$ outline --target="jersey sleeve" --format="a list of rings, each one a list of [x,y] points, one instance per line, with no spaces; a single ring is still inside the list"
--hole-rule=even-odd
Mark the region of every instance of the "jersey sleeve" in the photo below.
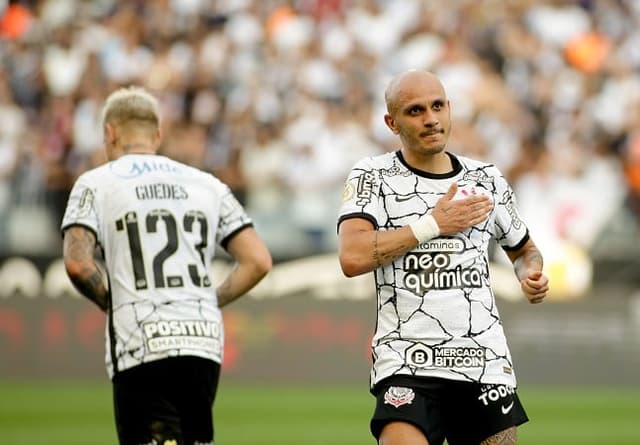
[[[97,192],[96,187],[92,184],[88,175],[81,175],[74,185],[70,193],[60,229],[64,232],[69,227],[75,225],[80,225],[92,231],[96,237],[97,241],[102,244],[96,201]]]
[[[378,200],[380,188],[380,183],[378,170],[374,168],[371,158],[367,158],[356,163],[350,172],[345,183],[342,197],[343,201],[339,213],[337,227],[345,220],[352,218],[361,218],[369,220],[378,229]]]
[[[221,183],[219,185],[221,194],[220,205],[220,215],[216,235],[216,242],[226,249],[229,242],[234,236],[242,230],[253,225],[252,221],[246,213],[244,209],[234,196],[228,186]]]
[[[521,217],[518,211],[516,197],[511,187],[503,176],[500,173],[496,179],[496,198],[495,202],[496,222],[496,231],[495,236],[498,243],[504,250],[518,250],[529,238],[528,229]]]

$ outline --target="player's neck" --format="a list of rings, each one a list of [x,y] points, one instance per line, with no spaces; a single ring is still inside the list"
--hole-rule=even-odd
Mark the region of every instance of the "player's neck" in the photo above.
[[[114,144],[106,146],[107,158],[111,161],[115,160],[125,155],[136,154],[153,155],[157,154],[157,149],[151,144],[147,142],[138,142],[129,141],[121,143]]]
[[[445,174],[451,172],[453,168],[452,162],[449,156],[444,150],[434,153],[417,153],[414,151],[406,150],[402,150],[403,156],[406,162],[412,167],[419,170],[434,174]]]
[[[156,150],[151,144],[147,143],[125,143],[121,145],[121,150],[123,154],[155,154]]]

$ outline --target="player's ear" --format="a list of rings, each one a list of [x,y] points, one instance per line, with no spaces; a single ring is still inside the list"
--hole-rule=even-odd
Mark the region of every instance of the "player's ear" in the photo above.
[[[158,127],[155,134],[154,141],[154,145],[156,148],[157,149],[160,145],[162,141],[163,133],[161,128],[159,127]]]
[[[105,123],[104,126],[103,137],[104,135],[104,141],[107,145],[111,145],[115,142],[116,138],[116,132],[115,128],[112,124],[108,123]]]
[[[391,115],[387,114],[384,115],[384,120],[389,129],[395,134],[398,134],[399,131],[397,127],[396,122]]]

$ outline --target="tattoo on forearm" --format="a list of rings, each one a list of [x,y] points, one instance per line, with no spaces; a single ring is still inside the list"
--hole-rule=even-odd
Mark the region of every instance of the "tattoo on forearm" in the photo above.
[[[378,268],[379,267],[381,266],[380,255],[379,257],[378,246],[378,231],[375,231],[373,243],[373,258]]]
[[[70,278],[75,287],[85,296],[98,305],[101,309],[106,311],[108,306],[107,290],[105,284],[105,278],[103,272],[99,269],[94,260],[93,255],[95,244],[95,236],[90,232],[83,229],[71,229],[66,232],[64,242],[64,256],[74,261],[85,265],[80,271]]]
[[[527,269],[532,268],[542,270],[543,266],[543,258],[539,250],[535,247],[531,246],[521,255],[515,260],[514,265],[514,269],[517,277],[520,280],[524,279]]]
[[[386,244],[380,249],[378,236],[380,232],[376,231],[374,235],[373,244],[373,250],[372,257],[377,267],[380,267],[391,262],[411,249],[412,246],[408,244],[399,244],[395,246],[390,246]],[[384,250],[388,248],[388,252]]]
[[[98,305],[101,309],[106,311],[108,306],[107,297],[107,291],[104,282],[104,278],[102,273],[97,267],[93,268],[86,267],[88,268],[83,269],[82,274],[75,279],[71,280],[81,293]]]
[[[534,248],[527,252],[526,259],[526,263],[530,264],[534,263],[539,265],[539,266],[541,270],[543,266],[543,258],[540,252],[537,248]]]
[[[387,252],[385,252],[379,255],[380,261],[383,265],[394,260],[405,253],[410,250],[411,246],[404,244],[400,244],[397,246],[393,247]]]
[[[515,445],[517,442],[516,427],[512,427],[494,435],[483,441],[482,441],[480,445]]]

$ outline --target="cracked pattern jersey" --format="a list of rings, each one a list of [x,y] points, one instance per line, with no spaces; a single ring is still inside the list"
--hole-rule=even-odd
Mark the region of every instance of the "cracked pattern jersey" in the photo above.
[[[518,215],[512,190],[498,169],[493,165],[449,154],[454,169],[448,174],[432,174],[409,167],[399,151],[363,159],[354,166],[347,179],[338,223],[353,217],[367,219],[380,231],[401,228],[430,211],[454,181],[459,185],[456,199],[475,194],[486,194],[494,201],[494,207],[489,217],[481,223],[455,235],[438,237],[417,246],[412,250],[374,271],[377,296],[377,321],[372,343],[373,363],[371,371],[371,386],[392,375],[430,376],[457,380],[517,386],[512,361],[489,280],[488,253],[489,241],[493,239],[506,250],[518,250],[528,239],[528,229]]]
[[[222,320],[210,274],[211,261],[214,256],[216,244],[223,246],[238,232],[252,223],[227,186],[211,175],[162,156],[130,154],[85,173],[77,181],[71,193],[61,229],[74,225],[81,225],[93,231],[104,252],[110,282],[111,298],[106,331],[106,362],[110,378],[116,372],[147,362],[173,356],[191,355],[210,359],[220,363],[222,359],[223,331]]]

